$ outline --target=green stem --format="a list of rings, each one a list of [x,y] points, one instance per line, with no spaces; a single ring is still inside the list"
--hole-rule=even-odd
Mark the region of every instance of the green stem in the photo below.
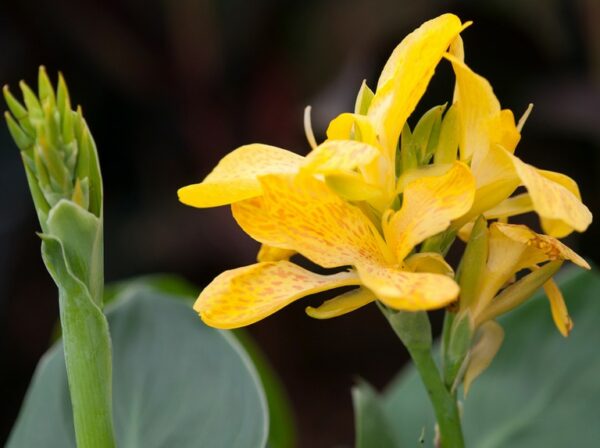
[[[441,446],[445,448],[464,448],[464,442],[458,408],[456,400],[446,388],[442,380],[438,369],[433,359],[430,349],[413,349],[407,347],[410,354],[428,393],[431,402],[433,406],[441,437]]]

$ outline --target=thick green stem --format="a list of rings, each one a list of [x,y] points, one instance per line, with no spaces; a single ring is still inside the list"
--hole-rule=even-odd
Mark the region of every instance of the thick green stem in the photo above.
[[[440,433],[441,445],[444,448],[464,448],[464,442],[458,408],[456,400],[446,388],[442,380],[438,369],[433,359],[430,349],[412,349],[407,347],[426,389],[433,406]]]

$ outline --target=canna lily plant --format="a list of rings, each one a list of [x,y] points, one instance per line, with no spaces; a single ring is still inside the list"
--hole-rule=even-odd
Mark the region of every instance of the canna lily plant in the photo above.
[[[306,307],[310,317],[325,319],[348,313],[375,301],[411,355],[432,400],[439,429],[439,441],[444,448],[464,446],[457,403],[457,387],[464,383],[465,395],[474,379],[491,363],[503,340],[503,330],[495,319],[526,301],[541,286],[549,297],[552,316],[560,332],[566,336],[573,326],[563,299],[552,278],[566,259],[588,269],[588,263],[558,240],[574,231],[585,232],[593,217],[582,201],[576,182],[562,174],[538,169],[527,164],[514,154],[531,106],[517,123],[511,110],[502,109],[489,83],[466,66],[461,32],[470,25],[449,13],[424,23],[396,47],[382,70],[374,92],[364,82],[359,91],[354,113],[343,113],[330,121],[326,140],[318,145],[310,127],[309,109],[305,117],[305,127],[311,150],[306,156],[263,144],[244,145],[227,155],[202,182],[181,188],[178,193],[181,202],[199,208],[231,205],[233,216],[245,232],[262,244],[257,263],[221,273],[201,293],[193,307],[206,324],[227,330],[253,324],[297,300],[318,292],[350,286],[354,288],[315,307]],[[450,62],[457,79],[452,104],[433,107],[412,128],[407,124],[441,60]],[[442,366],[439,370],[432,358],[431,330],[426,311],[447,308],[442,338]],[[530,212],[539,214],[543,233],[537,233],[523,225],[507,223],[514,216]],[[347,268],[340,272],[319,275],[289,261],[298,254],[325,268]],[[458,236],[467,243],[456,272],[444,257]]]

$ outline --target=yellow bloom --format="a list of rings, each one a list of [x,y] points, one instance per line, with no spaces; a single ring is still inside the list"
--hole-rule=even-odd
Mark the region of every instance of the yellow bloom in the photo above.
[[[520,132],[524,119],[517,125],[510,110],[502,110],[500,104],[487,80],[475,73],[465,65],[461,38],[457,37],[446,57],[452,64],[456,77],[455,104],[460,120],[460,159],[470,164],[477,183],[477,193],[473,209],[460,223],[465,223],[483,213],[490,219],[507,217],[535,210],[540,217],[542,226],[545,232],[558,238],[566,236],[574,230],[584,232],[593,219],[588,208],[582,203],[577,184],[570,178],[562,174],[538,169],[525,163],[513,154],[520,139]],[[513,198],[509,198],[518,186],[525,186],[527,193]]]
[[[392,308],[415,311],[443,307],[457,298],[459,286],[445,273],[419,272],[425,266],[430,269],[435,266],[438,272],[444,272],[445,262],[435,254],[424,257],[428,260],[404,260],[414,247],[425,239],[447,228],[451,220],[463,214],[471,207],[474,191],[474,181],[467,166],[457,161],[444,175],[419,179],[407,185],[401,210],[386,212],[381,223],[373,223],[360,207],[343,200],[313,174],[260,176],[262,195],[232,204],[234,217],[243,229],[256,240],[271,247],[297,252],[325,268],[352,266],[351,271],[330,275],[317,275],[286,260],[264,262],[224,272],[203,290],[194,307],[207,324],[221,328],[233,328],[253,323],[277,311],[291,302],[310,294],[343,286],[357,285],[361,289],[326,302],[320,308],[307,310],[312,317],[327,318],[343,314],[378,299]]]

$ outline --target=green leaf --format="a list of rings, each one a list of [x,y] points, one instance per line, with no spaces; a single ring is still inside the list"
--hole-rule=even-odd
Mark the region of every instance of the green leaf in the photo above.
[[[391,448],[395,446],[391,428],[391,423],[387,418],[382,407],[382,403],[376,391],[367,383],[363,381],[359,381],[357,385],[352,388],[352,396],[355,414],[356,448],[369,448],[373,447],[382,448]]]
[[[497,357],[486,372],[475,381],[463,406],[463,423],[467,446],[482,448],[498,448],[502,447],[521,448],[577,446],[596,446],[600,437],[600,426],[598,422],[598,404],[600,400],[600,382],[598,378],[600,359],[597,346],[600,339],[600,326],[597,321],[600,314],[600,275],[597,270],[590,272],[572,269],[558,279],[575,324],[569,338],[563,338],[553,325],[547,298],[540,292],[526,303],[499,320],[505,330],[506,337]],[[409,368],[399,376],[388,389],[383,403],[389,418],[394,418],[394,436],[398,446],[413,446],[423,427],[427,426],[427,434],[433,434],[434,417],[425,392],[415,371]],[[428,437],[424,446],[432,446],[432,439]]]
[[[268,421],[265,397],[255,370],[246,354],[232,334],[204,326],[188,303],[145,287],[132,287],[125,290],[124,294],[107,313],[113,344],[113,402],[118,446],[131,448],[178,447],[260,447],[266,444]],[[38,366],[16,425],[8,442],[8,448],[32,447],[66,448],[75,446],[62,346],[58,343],[47,353]]]

